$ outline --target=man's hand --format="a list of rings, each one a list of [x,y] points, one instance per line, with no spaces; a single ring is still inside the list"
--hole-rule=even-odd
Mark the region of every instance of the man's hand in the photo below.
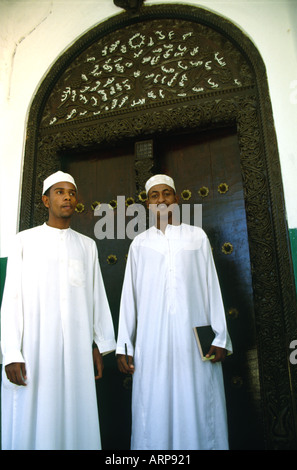
[[[133,363],[133,357],[131,356],[127,356],[123,354],[119,354],[117,355],[117,359],[118,367],[119,371],[125,374],[133,374],[135,370]],[[128,361],[127,363],[127,359],[128,357]]]
[[[103,374],[104,365],[102,356],[98,348],[94,346],[93,351],[93,359],[95,371],[95,380],[102,378]]]
[[[22,386],[26,386],[25,380],[27,380],[25,363],[21,363],[17,362],[15,363],[11,363],[5,366],[5,370],[8,380],[14,384]]]
[[[226,354],[226,349],[215,346],[212,345],[206,357],[211,357],[212,355],[216,356],[210,361],[213,363],[219,362],[223,362],[225,360]]]

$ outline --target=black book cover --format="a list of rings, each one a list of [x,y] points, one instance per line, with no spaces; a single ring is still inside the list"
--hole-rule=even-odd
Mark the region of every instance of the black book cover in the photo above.
[[[213,356],[212,355],[209,359],[205,357],[208,352],[215,337],[215,334],[212,329],[210,325],[206,325],[208,326],[202,326],[193,328],[197,344],[203,361],[209,360],[213,358],[215,357]]]

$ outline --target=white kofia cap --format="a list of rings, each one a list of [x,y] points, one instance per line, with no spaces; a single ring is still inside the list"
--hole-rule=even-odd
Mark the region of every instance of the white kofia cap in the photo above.
[[[176,192],[174,182],[172,178],[166,175],[162,174],[152,176],[147,182],[146,181],[145,188],[147,195],[149,191],[153,186],[160,184],[165,184],[169,186],[175,190]]]
[[[44,180],[43,184],[43,188],[42,195],[52,186],[57,183],[64,182],[68,182],[72,183],[75,187],[77,190],[77,186],[74,179],[70,174],[62,172],[63,171],[57,171],[57,172],[51,175]]]

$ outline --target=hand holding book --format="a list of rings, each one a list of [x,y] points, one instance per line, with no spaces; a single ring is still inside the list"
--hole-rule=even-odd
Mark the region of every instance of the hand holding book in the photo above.
[[[210,325],[206,325],[208,326],[194,327],[193,329],[195,337],[201,356],[202,360],[205,361],[209,360],[214,363],[216,362],[220,362],[224,360],[226,356],[226,350],[217,346],[212,345],[215,335]]]
[[[225,360],[226,354],[226,349],[211,345],[210,349],[208,353],[205,357],[213,363],[218,362],[222,362]]]

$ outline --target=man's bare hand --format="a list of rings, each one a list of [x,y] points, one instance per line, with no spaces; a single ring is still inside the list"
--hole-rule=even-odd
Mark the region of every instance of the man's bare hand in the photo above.
[[[133,374],[135,370],[133,362],[133,357],[131,356],[127,356],[123,354],[118,354],[117,357],[117,362],[119,371],[125,374]],[[127,359],[128,357],[128,361],[127,363]]]
[[[94,348],[93,349],[93,359],[95,371],[95,380],[102,378],[103,374],[104,365],[102,356],[98,348],[96,347]]]
[[[11,363],[5,366],[5,370],[8,380],[14,384],[22,386],[27,386],[26,382],[25,382],[27,378],[26,373],[26,368],[25,363],[14,362],[16,363]]]
[[[222,362],[225,360],[226,354],[226,349],[215,346],[212,345],[206,357],[211,357],[212,355],[216,356],[212,359],[211,358],[211,362],[215,363],[218,362]]]

